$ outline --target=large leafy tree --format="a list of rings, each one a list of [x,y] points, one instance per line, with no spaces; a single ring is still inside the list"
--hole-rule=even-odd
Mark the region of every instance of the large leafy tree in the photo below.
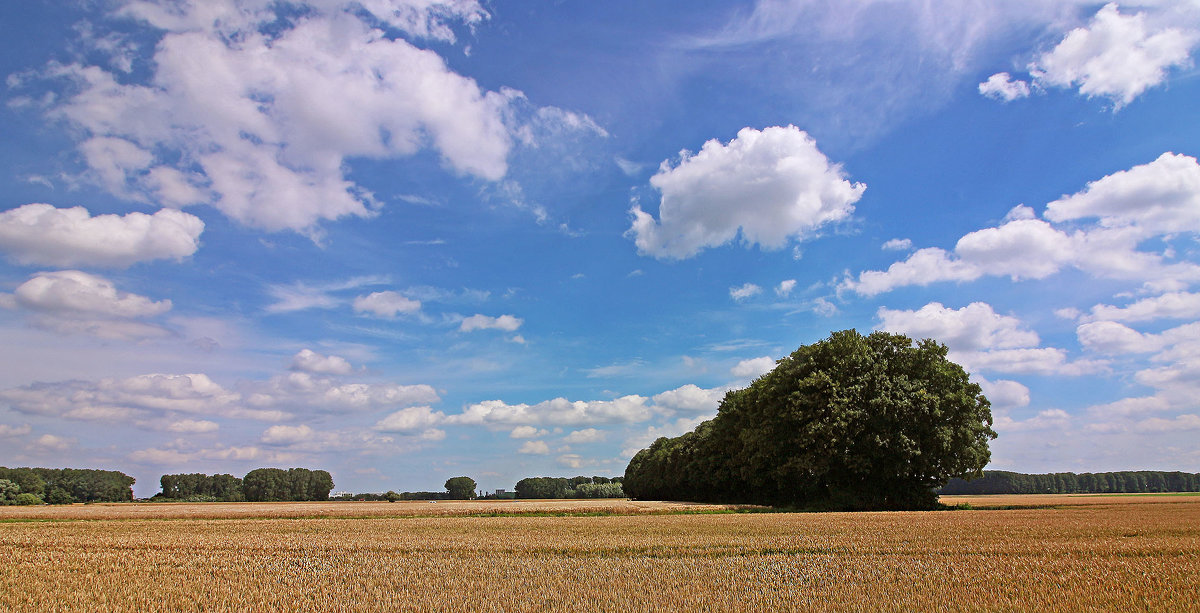
[[[448,493],[448,498],[456,500],[466,500],[474,498],[477,485],[475,481],[469,477],[463,476],[449,478],[444,485]]]
[[[633,497],[758,503],[810,507],[861,509],[901,509],[928,508],[936,505],[935,488],[955,477],[978,476],[991,457],[987,444],[994,436],[989,402],[961,367],[947,359],[947,347],[929,339],[914,343],[906,336],[877,332],[865,336],[847,329],[809,346],[802,346],[745,389],[727,393],[716,418],[675,439],[662,438],[633,457],[626,471],[624,490]]]

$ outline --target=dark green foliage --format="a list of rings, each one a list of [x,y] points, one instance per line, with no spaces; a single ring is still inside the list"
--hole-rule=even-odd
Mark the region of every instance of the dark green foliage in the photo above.
[[[0,479],[6,479],[17,484],[21,493],[28,493],[53,504],[67,504],[75,502],[116,502],[133,500],[132,487],[136,479],[117,471],[86,469],[12,468],[0,467]]]
[[[476,482],[469,477],[463,476],[449,478],[444,485],[447,491],[447,495],[449,499],[460,500],[466,500],[475,498],[475,494]]]
[[[613,498],[626,497],[620,486],[621,477],[608,478],[579,476],[574,478],[554,477],[532,477],[519,480],[515,486],[516,497],[524,499],[598,498]],[[599,487],[603,485],[617,487]]]
[[[914,345],[908,337],[879,332],[864,336],[847,329],[809,346],[802,346],[746,389],[726,393],[717,416],[678,438],[661,438],[634,456],[625,472],[624,491],[634,498],[765,504],[828,509],[921,509],[936,506],[935,489],[951,478],[978,475],[990,458],[987,442],[992,439],[990,404],[961,367],[946,359],[947,347],[928,339]]]
[[[543,499],[566,498],[571,490],[569,479],[560,477],[530,477],[518,481],[514,488],[519,499]]]
[[[71,495],[65,490],[59,487],[52,487],[45,498],[46,503],[54,505],[61,504],[72,504],[74,500]]]
[[[579,484],[575,489],[575,497],[580,498],[624,498],[625,494],[620,483],[597,483],[596,482]]]
[[[250,471],[242,480],[242,492],[246,501],[293,501],[326,500],[334,485],[330,474],[322,469],[314,471],[302,468],[293,468],[286,470],[275,468],[261,468]]]
[[[22,506],[39,505],[44,502],[37,495],[25,492],[27,493],[18,493],[13,500],[13,504]]]
[[[1099,473],[1069,473],[1026,474],[1004,471],[983,471],[982,477],[968,481],[961,479],[951,479],[938,493],[949,495],[978,494],[1035,494],[1193,492],[1200,491],[1200,474],[1177,472],[1147,471],[1130,471]]]
[[[232,502],[245,500],[242,491],[242,479],[229,474],[219,474],[210,476],[205,474],[193,473],[187,474],[163,475],[160,479],[163,497],[171,499],[226,501]]]
[[[0,479],[0,505],[10,504],[20,492],[20,488],[18,484],[8,479]]]

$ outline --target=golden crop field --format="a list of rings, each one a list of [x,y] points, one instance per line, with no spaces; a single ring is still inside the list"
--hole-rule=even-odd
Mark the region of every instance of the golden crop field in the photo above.
[[[103,505],[0,509],[0,610],[27,611],[297,611],[635,611],[668,610],[731,611],[816,610],[1200,610],[1200,497],[1004,497],[1011,502],[1039,508],[882,513],[693,513],[710,508],[605,500],[612,515],[547,516],[528,513],[600,512],[585,501],[520,502],[501,506],[511,516],[480,516],[496,503],[429,504],[447,515],[430,517],[420,503],[307,503],[248,505]],[[957,497],[955,503],[985,497]]]

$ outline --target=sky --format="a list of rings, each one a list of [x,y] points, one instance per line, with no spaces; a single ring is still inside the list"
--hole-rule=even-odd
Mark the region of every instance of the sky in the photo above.
[[[745,386],[791,352],[841,329],[881,330],[942,341],[991,400],[996,432],[989,468],[1021,471],[1200,470],[1200,1],[907,0],[696,2],[452,0],[30,0],[0,3],[0,465],[104,468],[136,477],[135,495],[150,497],[168,472],[243,473],[266,465],[330,470],[337,491],[438,490],[449,476],[469,475],[487,492],[529,476],[620,475],[632,455],[660,436],[677,436],[714,415],[724,392]]]

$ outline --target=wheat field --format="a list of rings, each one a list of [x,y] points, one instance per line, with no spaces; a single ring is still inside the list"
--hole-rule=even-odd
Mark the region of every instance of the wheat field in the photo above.
[[[1009,502],[1036,508],[898,513],[719,513],[719,508],[663,503],[568,501],[495,504],[286,503],[251,505],[98,505],[26,509],[0,506],[0,611],[384,611],[631,611],[676,610],[726,611],[781,610],[1200,610],[1200,497],[1057,497],[1006,497]],[[957,497],[953,502],[983,502],[977,497]]]

